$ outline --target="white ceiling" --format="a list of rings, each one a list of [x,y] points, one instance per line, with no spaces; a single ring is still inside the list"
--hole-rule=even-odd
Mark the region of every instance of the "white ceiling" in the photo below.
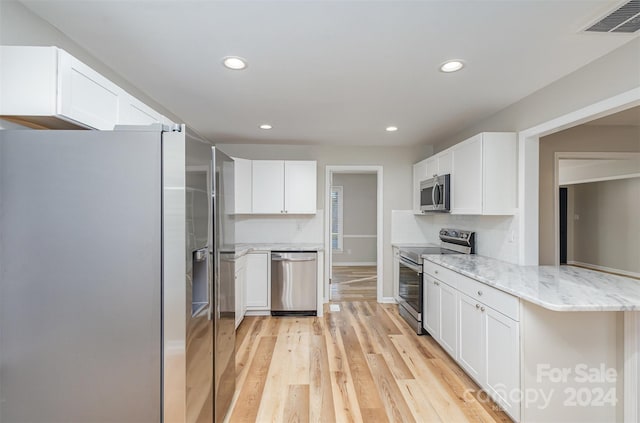
[[[580,34],[580,30],[620,3],[616,0],[384,1],[150,1],[108,1],[26,0],[22,2],[203,135],[217,142],[239,142],[353,145],[411,145],[436,142],[496,112],[629,41],[634,35]],[[248,59],[249,67],[244,71],[229,71],[221,66],[222,56],[237,55]],[[437,70],[440,63],[451,58],[463,58],[468,66],[457,74],[443,74]],[[398,125],[399,131],[390,134],[383,130],[387,125]],[[269,132],[257,128],[263,122],[274,126]]]

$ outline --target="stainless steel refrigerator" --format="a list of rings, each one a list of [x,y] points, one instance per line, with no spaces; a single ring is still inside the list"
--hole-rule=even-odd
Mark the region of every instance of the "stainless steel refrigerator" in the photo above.
[[[187,135],[185,126],[168,130],[159,125],[110,131],[0,131],[0,422],[217,422],[223,419],[235,390],[234,261],[233,160],[209,144]]]

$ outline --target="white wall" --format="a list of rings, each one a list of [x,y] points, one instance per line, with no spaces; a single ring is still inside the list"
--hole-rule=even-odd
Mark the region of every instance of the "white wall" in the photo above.
[[[476,231],[476,253],[485,256],[513,263],[518,263],[518,251],[517,244],[511,241],[518,229],[517,216],[465,216],[444,214],[415,215],[409,210],[393,210],[392,215],[392,243],[440,243],[438,233],[441,228],[451,228]]]
[[[626,126],[610,126],[580,125],[542,138],[539,144],[539,261],[541,265],[553,265],[555,261],[555,227],[554,200],[558,194],[554,184],[555,152],[640,152],[640,127]]]
[[[381,147],[321,146],[234,144],[218,144],[221,150],[234,157],[253,159],[318,160],[318,208],[323,210],[325,202],[324,196],[325,190],[325,165],[377,165],[383,167],[383,234],[383,269],[384,273],[383,282],[383,297],[393,297],[393,254],[390,241],[391,237],[391,210],[400,208],[407,209],[411,207],[412,199],[412,164],[419,160],[416,156],[416,148],[408,147]]]
[[[513,131],[517,132],[527,129],[635,88],[640,87],[640,38],[636,37],[625,45],[539,90],[486,119],[473,123],[468,123],[458,134],[441,140],[435,144],[435,152],[441,151],[480,132],[491,131]],[[513,75],[517,78],[527,75]]]
[[[573,219],[572,225],[568,225],[568,237],[572,243],[572,255],[568,259],[579,263],[593,265],[640,274],[640,178],[634,178],[572,185],[572,213],[568,217],[580,216],[578,220]]]
[[[343,263],[355,264],[359,263],[366,264],[376,263],[377,254],[377,239],[376,235],[377,219],[377,174],[347,174],[333,173],[333,186],[343,186],[343,252],[333,252],[333,265],[339,265]]]

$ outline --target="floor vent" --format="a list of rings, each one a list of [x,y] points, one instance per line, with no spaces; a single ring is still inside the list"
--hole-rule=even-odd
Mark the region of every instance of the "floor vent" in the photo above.
[[[634,33],[640,29],[640,0],[631,0],[607,15],[585,30],[587,32],[594,32],[605,33],[609,32],[620,33]]]
[[[330,304],[329,307],[331,312],[339,312],[340,310],[340,305],[338,304]]]

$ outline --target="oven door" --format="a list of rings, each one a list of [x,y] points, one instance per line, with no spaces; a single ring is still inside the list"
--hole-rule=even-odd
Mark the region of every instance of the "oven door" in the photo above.
[[[399,312],[402,316],[418,334],[423,334],[422,321],[422,298],[423,292],[422,267],[411,262],[405,260],[401,257],[399,261],[399,295],[400,299],[399,308]]]

